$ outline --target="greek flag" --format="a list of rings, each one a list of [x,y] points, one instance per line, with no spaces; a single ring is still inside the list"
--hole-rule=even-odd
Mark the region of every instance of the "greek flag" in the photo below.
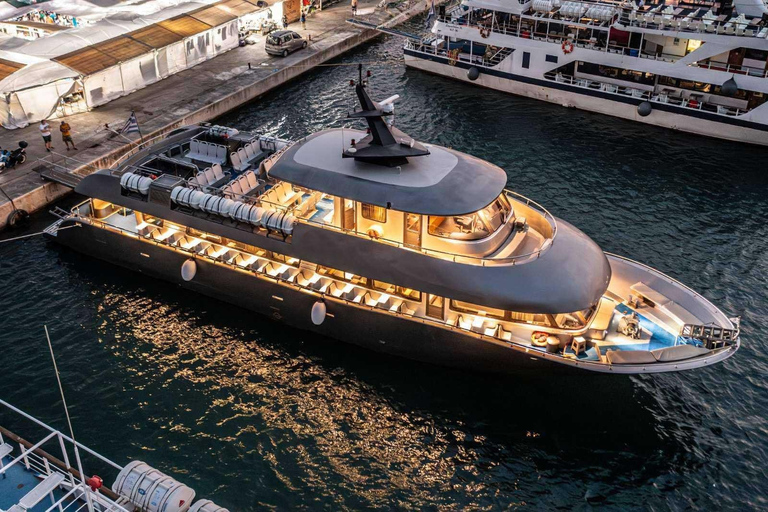
[[[122,134],[136,133],[140,133],[138,123],[134,112],[132,110],[131,114],[123,127],[120,132]]]
[[[431,6],[427,17],[425,23],[425,29],[428,30],[430,29],[435,17],[435,9],[434,0],[432,0]]]

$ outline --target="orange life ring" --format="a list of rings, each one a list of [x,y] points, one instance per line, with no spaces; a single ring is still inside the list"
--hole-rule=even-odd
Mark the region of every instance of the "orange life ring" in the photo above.
[[[565,40],[564,40],[561,46],[562,50],[564,54],[568,54],[572,52],[574,49],[574,44],[571,40],[567,39]]]
[[[534,331],[531,336],[531,341],[533,346],[541,348],[546,347],[547,343],[547,339],[550,335],[548,333],[541,331]]]

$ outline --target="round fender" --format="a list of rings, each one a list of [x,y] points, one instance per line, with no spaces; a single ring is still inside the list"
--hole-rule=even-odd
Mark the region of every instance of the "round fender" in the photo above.
[[[651,103],[647,101],[644,101],[637,107],[637,111],[640,116],[645,117],[649,115],[652,111],[653,108]]]
[[[6,225],[8,229],[12,229],[25,226],[28,224],[30,215],[26,210],[20,209],[14,209],[8,216],[6,221]]]
[[[196,263],[194,259],[187,259],[183,264],[181,268],[181,273],[183,280],[188,282],[192,280],[196,275],[197,267]]]
[[[479,69],[477,67],[473,66],[468,70],[467,75],[468,79],[472,81],[474,81],[479,77],[480,73]]]
[[[327,313],[326,304],[322,301],[318,301],[313,304],[311,311],[311,319],[314,325],[321,325],[324,321]]]
[[[722,84],[721,89],[722,93],[728,96],[733,96],[738,93],[739,88],[734,78],[732,77]]]

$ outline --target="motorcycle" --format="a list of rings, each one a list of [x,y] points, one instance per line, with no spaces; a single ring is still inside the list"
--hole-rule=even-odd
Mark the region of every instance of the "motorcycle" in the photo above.
[[[18,142],[19,148],[9,151],[0,149],[0,171],[13,168],[17,165],[25,163],[27,158],[25,148],[28,147],[28,143],[24,141]]]

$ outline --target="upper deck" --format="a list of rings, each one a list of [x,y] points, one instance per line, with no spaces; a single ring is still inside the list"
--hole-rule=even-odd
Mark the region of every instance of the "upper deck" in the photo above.
[[[366,133],[355,130],[329,130],[293,143],[239,131],[222,138],[225,128],[186,127],[126,158],[118,168],[107,173],[120,183],[119,194],[201,218],[227,222],[244,231],[291,240],[297,225],[326,229],[460,263],[484,266],[518,264],[539,256],[555,242],[558,222],[545,208],[531,200],[504,189],[506,173],[494,165],[450,149],[429,145],[430,154],[403,167],[389,168],[343,158],[337,150],[343,140],[361,139]],[[79,193],[119,204],[108,184],[87,178],[76,188]],[[201,143],[215,149],[201,161]]]

